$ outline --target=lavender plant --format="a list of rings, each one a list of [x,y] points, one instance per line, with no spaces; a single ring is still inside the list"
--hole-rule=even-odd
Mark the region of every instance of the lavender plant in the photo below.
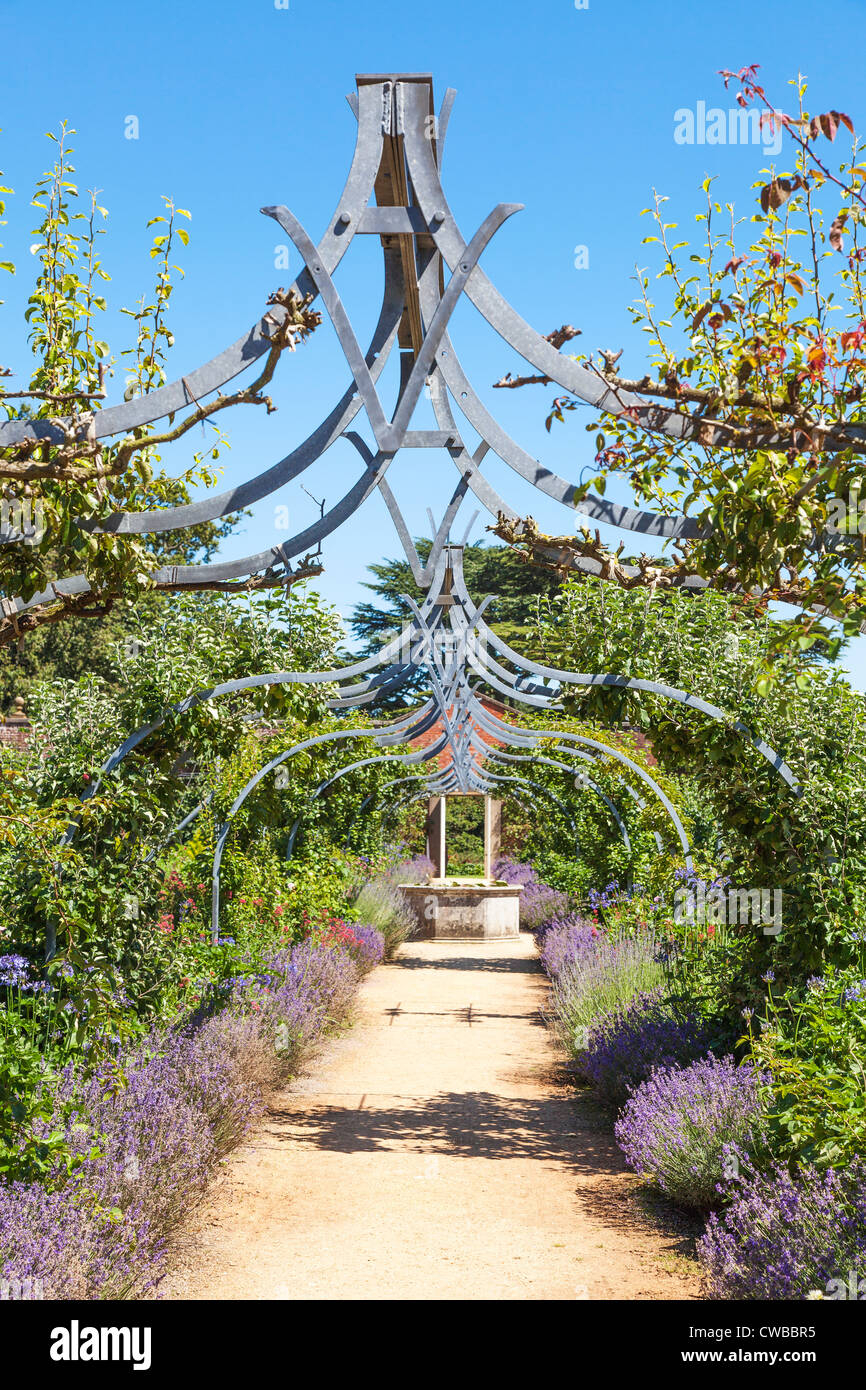
[[[521,863],[508,857],[500,857],[492,866],[493,876],[509,884],[520,886],[522,890],[520,902],[520,927],[525,930],[535,931],[554,918],[568,912],[571,906],[569,896],[541,881],[532,865]]]
[[[866,1276],[866,1162],[859,1158],[842,1170],[821,1171],[809,1164],[792,1174],[786,1165],[778,1164],[763,1173],[750,1170],[747,1158],[731,1149],[731,1159],[737,1159],[744,1175],[730,1184],[730,1203],[720,1214],[712,1214],[697,1247],[710,1297],[746,1300],[784,1300],[861,1298]]]
[[[706,1210],[719,1203],[719,1186],[725,1174],[725,1151],[731,1143],[749,1154],[761,1140],[762,1112],[759,1079],[749,1064],[738,1066],[732,1057],[717,1058],[711,1054],[685,1067],[659,1068],[631,1093],[615,1126],[616,1139],[630,1166],[645,1176],[671,1200],[694,1210]]]
[[[378,874],[362,884],[352,905],[352,914],[357,921],[368,924],[383,936],[385,959],[392,959],[401,943],[417,932],[417,922],[405,895],[400,891],[399,882],[416,883],[424,882],[433,867],[431,862],[421,855],[412,860],[404,861],[388,872]]]
[[[597,945],[599,935],[598,930],[593,922],[575,913],[560,917],[555,917],[543,925],[536,934],[542,966],[552,979],[557,979],[567,965],[583,957]]]
[[[502,856],[495,861],[492,866],[492,873],[494,877],[512,885],[524,887],[531,885],[537,885],[540,881],[533,866],[528,863],[521,862],[507,856]]]
[[[552,998],[552,1007],[556,1030],[565,1048],[574,1056],[582,1059],[590,1043],[591,1030],[601,1022],[617,1016],[617,1011],[626,1009],[636,997],[650,998],[646,992],[657,986],[662,976],[662,967],[658,962],[656,944],[651,937],[635,938],[600,936],[594,939],[590,936],[572,937],[573,953],[563,956],[562,968],[555,977]],[[551,947],[554,954],[557,949],[557,937]]]
[[[520,928],[533,932],[552,919],[568,912],[571,904],[569,896],[544,883],[528,884],[523,890],[520,901]]]
[[[600,1017],[590,1029],[585,1049],[580,1056],[581,1069],[604,1102],[618,1109],[623,1106],[632,1091],[650,1076],[654,1069],[685,1065],[708,1054],[711,1049],[712,1033],[695,1012],[677,1006],[667,999],[661,987],[657,986],[650,990],[643,990]]]
[[[352,923],[351,930],[353,941],[348,945],[348,949],[362,973],[369,971],[384,960],[385,942],[383,935],[377,928],[370,924]]]
[[[211,994],[223,1004],[217,1012],[203,1013],[184,1028],[152,1034],[130,1051],[119,1043],[89,1071],[67,1064],[53,1093],[51,1113],[31,1118],[31,1140],[60,1128],[74,1163],[57,1163],[44,1182],[0,1182],[0,1278],[22,1287],[27,1280],[40,1279],[45,1298],[139,1298],[154,1289],[162,1277],[167,1239],[205,1187],[216,1162],[243,1138],[262,1106],[268,1085],[295,1072],[304,1054],[349,1010],[362,969],[352,950],[305,943],[269,956],[262,967],[231,978]],[[368,956],[384,948],[371,929],[362,927],[356,935]]]

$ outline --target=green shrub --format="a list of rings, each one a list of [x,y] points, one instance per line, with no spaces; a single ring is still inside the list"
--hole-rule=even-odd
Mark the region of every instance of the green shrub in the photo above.
[[[770,979],[764,1027],[749,1018],[748,1023],[753,1055],[761,1069],[770,1075],[763,1100],[768,1110],[769,1142],[777,1157],[811,1163],[823,1168],[848,1164],[866,1148],[866,981],[863,970],[836,971],[829,967],[823,977],[815,977],[803,988],[775,997]]]

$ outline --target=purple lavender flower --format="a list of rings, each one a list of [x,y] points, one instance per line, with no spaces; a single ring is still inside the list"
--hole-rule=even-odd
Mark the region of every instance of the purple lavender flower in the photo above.
[[[506,856],[501,856],[492,864],[492,876],[514,886],[540,886],[540,881],[533,866],[528,863],[523,863]]]
[[[695,1013],[678,1009],[665,997],[660,987],[637,994],[630,1002],[608,1012],[590,1030],[586,1049],[580,1060],[583,1072],[596,1089],[603,1101],[618,1108],[624,1104],[632,1090],[649,1077],[655,1068],[685,1065],[709,1054],[711,1038],[707,1028]]]
[[[403,941],[417,932],[418,922],[406,896],[398,887],[399,882],[423,882],[427,876],[421,864],[404,861],[392,875],[379,875],[362,884],[353,904],[353,912],[366,925],[376,928],[382,935],[385,958],[391,959]],[[354,930],[354,923],[349,924]]]
[[[523,930],[536,931],[550,921],[567,913],[571,905],[569,895],[554,888],[541,880],[532,864],[520,862],[503,855],[492,864],[492,877],[523,889],[520,900],[520,925]]]
[[[156,1288],[164,1270],[165,1238],[203,1192],[217,1160],[241,1140],[261,1110],[268,1085],[293,1074],[305,1050],[348,1012],[360,977],[359,962],[346,950],[304,943],[268,957],[257,976],[241,976],[213,994],[221,1009],[182,1028],[153,1033],[129,1051],[105,1038],[106,1057],[87,1074],[68,1065],[57,1080],[49,1117],[33,1120],[26,1141],[37,1144],[61,1135],[66,1151],[44,1183],[0,1183],[0,1278],[15,1287],[39,1278],[45,1298],[139,1298]],[[377,933],[361,927],[362,952],[369,960],[380,944]],[[6,960],[7,972],[21,971]]]
[[[598,928],[590,921],[575,913],[562,917],[554,917],[538,930],[537,937],[541,962],[545,970],[552,979],[558,978],[566,967],[594,948],[599,938]]]
[[[550,921],[567,913],[570,907],[570,896],[542,883],[537,883],[524,886],[520,899],[520,925],[523,930],[536,931]]]
[[[866,1277],[866,1162],[858,1158],[841,1171],[822,1172],[807,1164],[793,1176],[786,1165],[778,1164],[762,1174],[752,1171],[747,1158],[732,1149],[731,1156],[740,1159],[744,1177],[730,1184],[730,1204],[721,1214],[712,1214],[697,1247],[710,1297],[745,1300],[802,1300],[817,1292],[829,1298],[849,1298],[850,1285]]]
[[[374,926],[352,922],[351,931],[358,944],[348,948],[359,967],[365,973],[373,968],[383,960],[385,952],[385,941],[382,933]]]
[[[709,1055],[684,1068],[673,1067],[658,1069],[632,1092],[615,1126],[616,1139],[630,1166],[647,1177],[672,1200],[692,1209],[705,1210],[719,1203],[718,1187],[724,1172],[724,1155],[727,1144],[734,1143],[742,1150],[751,1150],[758,1136],[761,1114],[760,1079],[750,1065],[737,1066],[732,1057],[719,1058]]]

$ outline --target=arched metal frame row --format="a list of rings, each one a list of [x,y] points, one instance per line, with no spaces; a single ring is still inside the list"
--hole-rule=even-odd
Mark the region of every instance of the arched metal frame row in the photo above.
[[[368,728],[337,729],[307,739],[274,757],[248,781],[236,798],[220,830],[214,860],[212,900],[212,931],[218,934],[220,864],[231,822],[246,798],[269,772],[312,746],[364,737],[385,749],[410,743],[441,722],[443,733],[426,747],[410,753],[383,753],[348,766],[332,779],[359,768],[392,759],[404,765],[422,765],[448,751],[450,762],[426,778],[427,794],[488,789],[502,777],[482,768],[485,759],[507,761],[510,756],[495,745],[525,749],[530,755],[552,740],[555,753],[585,759],[609,758],[643,782],[663,806],[677,833],[686,864],[691,867],[689,841],[675,808],[654,777],[642,766],[614,745],[560,728],[517,728],[485,708],[467,677],[467,667],[517,701],[555,712],[557,691],[533,684],[493,662],[502,679],[492,676],[490,658],[481,658],[468,639],[475,634],[497,645],[513,663],[520,662],[532,675],[572,682],[604,682],[645,690],[679,701],[728,724],[751,743],[795,791],[796,782],[782,759],[738,721],[732,724],[720,710],[670,687],[623,676],[583,676],[542,667],[521,657],[492,633],[483,617],[484,604],[476,606],[466,591],[459,547],[448,546],[437,559],[435,571],[436,582],[421,605],[413,605],[412,621],[374,657],[340,669],[318,673],[272,673],[231,682],[192,694],[131,735],[108,757],[87,795],[94,794],[104,778],[172,714],[182,714],[209,699],[280,682],[332,682],[339,692],[330,704],[341,709],[356,707],[387,688],[398,686],[422,666],[432,685],[432,697],[395,721]],[[450,629],[441,629],[443,606],[436,600],[447,594]],[[408,659],[395,663],[390,659],[402,650]],[[495,742],[489,744],[480,739],[479,730]],[[619,825],[625,830],[618,810],[614,811]]]
[[[469,382],[447,330],[460,299],[470,300],[504,341],[540,372],[596,409],[629,416],[673,438],[706,437],[707,422],[612,391],[603,379],[555,349],[508,305],[480,268],[479,259],[489,240],[520,205],[498,204],[468,243],[457,226],[441,184],[442,143],[454,92],[447,92],[436,130],[430,79],[407,76],[360,78],[352,106],[359,128],[351,168],[334,216],[317,246],[287,207],[261,209],[282,227],[302,257],[304,268],[292,287],[296,295],[323,299],[351,372],[351,384],[318,429],[276,464],[234,489],[179,507],[80,520],[83,529],[120,535],[167,533],[212,520],[260,500],[299,476],[341,438],[353,444],[365,469],[344,497],[313,525],[265,552],[233,561],[160,570],[157,581],[180,588],[251,576],[267,569],[291,573],[291,560],[324,540],[377,489],[388,508],[415,578],[427,594],[402,632],[374,656],[328,672],[269,672],[194,692],[130,735],[107,759],[86,795],[95,795],[105,778],[170,717],[181,717],[205,701],[282,683],[335,685],[331,711],[360,710],[386,693],[399,690],[420,667],[426,669],[432,695],[418,710],[369,729],[335,729],[303,741],[273,758],[242,788],[219,832],[214,864],[212,927],[218,932],[220,862],[233,816],[264,776],[305,749],[360,737],[370,738],[383,752],[342,769],[336,776],[387,760],[421,767],[447,751],[449,762],[425,778],[428,791],[481,791],[504,779],[486,766],[510,757],[479,737],[479,729],[500,745],[533,753],[553,739],[558,757],[611,757],[655,795],[673,823],[688,864],[689,844],[674,807],[652,775],[618,748],[566,730],[516,728],[484,708],[468,674],[522,705],[554,715],[560,690],[570,685],[611,685],[673,700],[727,726],[752,745],[797,795],[800,790],[788,765],[743,723],[697,697],[660,683],[609,673],[572,673],[525,659],[493,632],[465,587],[461,549],[448,538],[463,500],[471,493],[492,514],[518,515],[482,475],[481,464],[491,450],[524,480],[568,507],[620,528],[667,539],[699,536],[695,520],[637,511],[594,496],[577,501],[574,487],[527,454],[490,415]],[[264,356],[286,312],[277,305],[231,348],[179,381],[79,422],[89,437],[109,438],[195,406]],[[386,474],[401,448],[444,449],[460,476],[423,566]],[[366,353],[360,348],[333,277],[356,234],[380,237],[385,279],[379,318]],[[60,441],[79,428],[74,422],[12,420],[0,425],[0,447],[29,440]],[[3,600],[8,614],[89,590],[83,576],[72,576],[28,600]],[[386,413],[376,387],[395,343],[400,345],[400,383],[393,414]],[[426,382],[438,429],[411,430],[412,416]],[[441,724],[442,734],[417,752],[388,752]],[[482,440],[473,454],[465,447],[451,402]],[[351,427],[363,409],[373,434],[374,450]],[[851,447],[866,448],[866,427],[851,426]],[[447,651],[443,633],[457,644]]]

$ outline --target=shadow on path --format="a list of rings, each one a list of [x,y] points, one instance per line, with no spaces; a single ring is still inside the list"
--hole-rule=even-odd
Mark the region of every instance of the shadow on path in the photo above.
[[[542,975],[540,963],[535,959],[526,959],[510,956],[497,957],[492,955],[474,957],[468,956],[398,956],[390,965],[406,970],[416,970],[421,969],[530,975]],[[427,944],[420,941],[409,944]]]
[[[379,1109],[376,1095],[364,1096],[360,1108],[316,1103],[304,1108],[278,1108],[270,1110],[272,1139],[324,1151],[347,1153],[391,1151],[493,1160],[527,1160],[570,1170],[576,1181],[576,1198],[588,1215],[601,1225],[638,1235],[657,1229],[660,1222],[676,1239],[676,1252],[690,1256],[700,1224],[692,1218],[648,1197],[635,1179],[624,1189],[623,1176],[628,1171],[603,1113],[591,1098],[581,1093],[531,1099],[511,1098],[480,1091],[460,1093],[445,1092],[425,1098],[384,1097],[386,1104]]]
[[[285,1126],[285,1138],[296,1144],[348,1153],[398,1148],[410,1152],[500,1160],[528,1159],[567,1165],[576,1173],[595,1174],[600,1165],[622,1173],[626,1167],[613,1140],[596,1114],[581,1114],[571,1097],[511,1098],[485,1091],[443,1092],[430,1097],[408,1098],[388,1095],[380,1108],[373,1093],[357,1108],[319,1103],[273,1108],[270,1113],[275,1126]]]

